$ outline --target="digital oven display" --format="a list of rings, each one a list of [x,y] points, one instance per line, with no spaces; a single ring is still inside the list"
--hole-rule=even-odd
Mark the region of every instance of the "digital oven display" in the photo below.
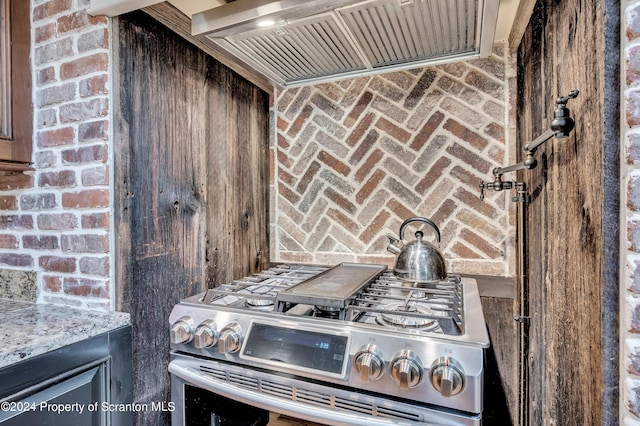
[[[348,338],[344,336],[339,336],[304,330],[280,327],[257,323],[252,324],[242,355],[246,357],[278,362],[315,370],[341,375],[346,357],[347,344]]]

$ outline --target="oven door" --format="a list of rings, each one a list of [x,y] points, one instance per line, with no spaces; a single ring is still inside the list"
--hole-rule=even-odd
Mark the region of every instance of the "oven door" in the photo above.
[[[177,405],[171,421],[174,426],[210,425],[211,414],[216,419],[215,406],[203,409],[205,423],[192,423],[190,416],[197,411],[186,408],[203,402],[202,398],[185,402],[185,394],[198,388],[210,395],[207,399],[238,402],[248,409],[259,408],[267,412],[271,411],[291,417],[323,424],[340,426],[345,425],[416,426],[435,425],[450,426],[457,425],[477,426],[481,424],[481,415],[455,412],[392,400],[351,390],[309,382],[292,376],[284,376],[212,360],[206,360],[179,354],[172,354],[172,360],[169,365],[172,401]],[[235,423],[241,425],[253,423]]]
[[[266,426],[269,421],[269,411],[248,405],[211,392],[172,375],[171,384],[172,400],[177,404],[172,416],[172,425],[189,426]]]

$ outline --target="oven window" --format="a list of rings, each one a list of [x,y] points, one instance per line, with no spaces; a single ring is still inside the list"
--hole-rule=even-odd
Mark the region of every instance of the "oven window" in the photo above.
[[[269,411],[247,405],[213,393],[191,385],[184,385],[185,395],[184,399],[185,413],[185,425],[194,426],[266,426],[269,421]]]

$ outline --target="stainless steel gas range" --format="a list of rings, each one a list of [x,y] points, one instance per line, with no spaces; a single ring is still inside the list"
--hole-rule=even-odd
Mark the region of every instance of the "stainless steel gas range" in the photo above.
[[[176,405],[172,420],[174,425],[190,424],[189,419],[202,403],[214,397],[224,398],[218,407],[239,403],[248,410],[256,408],[328,425],[479,425],[482,418],[484,350],[489,344],[476,281],[454,275],[441,282],[417,285],[399,280],[382,265],[345,263],[332,267],[309,265],[283,264],[186,299],[174,307],[170,317],[172,398]],[[186,389],[201,392],[196,399],[185,396]],[[216,424],[215,408],[210,408],[206,415]]]

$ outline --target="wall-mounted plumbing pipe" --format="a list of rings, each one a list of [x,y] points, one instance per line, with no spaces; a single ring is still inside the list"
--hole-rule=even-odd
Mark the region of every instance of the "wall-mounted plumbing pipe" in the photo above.
[[[550,124],[549,129],[534,140],[523,147],[525,155],[524,161],[505,167],[494,168],[492,173],[494,178],[493,182],[486,182],[482,181],[479,186],[480,188],[480,198],[484,199],[484,189],[498,191],[512,189],[516,189],[519,194],[511,199],[515,202],[526,202],[530,201],[530,197],[526,193],[526,185],[524,182],[506,181],[502,181],[502,176],[506,173],[525,169],[529,170],[534,169],[537,165],[537,161],[534,156],[537,149],[546,142],[553,137],[560,138],[566,138],[574,128],[575,124],[566,105],[569,100],[578,97],[579,90],[571,90],[567,96],[556,99],[556,109],[554,112],[554,118]]]

